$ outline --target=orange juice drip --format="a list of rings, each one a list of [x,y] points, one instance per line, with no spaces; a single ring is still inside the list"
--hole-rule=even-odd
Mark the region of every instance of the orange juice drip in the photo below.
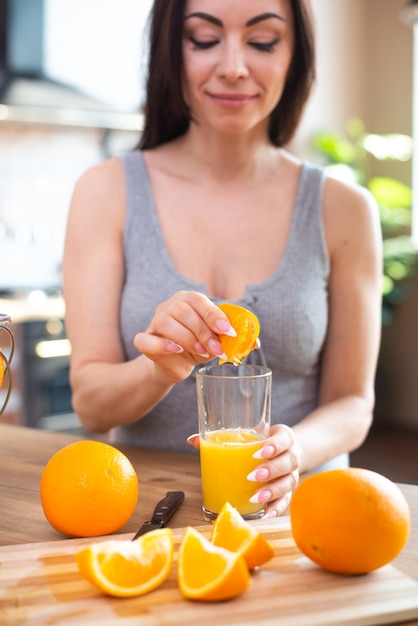
[[[206,434],[200,441],[200,452],[203,498],[203,504],[206,509],[217,514],[227,501],[243,515],[253,514],[263,509],[264,505],[250,503],[249,499],[262,484],[246,480],[247,475],[255,469],[261,461],[253,458],[253,454],[259,449],[263,436],[254,431],[238,429],[225,429]]]

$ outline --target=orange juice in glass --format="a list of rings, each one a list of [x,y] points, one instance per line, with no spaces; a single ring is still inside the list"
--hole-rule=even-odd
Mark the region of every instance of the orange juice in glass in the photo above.
[[[197,391],[199,419],[201,469],[204,518],[209,521],[213,521],[226,501],[236,508],[245,519],[255,519],[263,515],[266,505],[252,503],[248,500],[254,495],[255,490],[261,486],[247,480],[248,474],[254,470],[261,461],[253,458],[254,453],[260,448],[263,440],[268,436],[270,424],[271,388],[271,369],[262,366],[221,364],[201,368],[197,373]]]

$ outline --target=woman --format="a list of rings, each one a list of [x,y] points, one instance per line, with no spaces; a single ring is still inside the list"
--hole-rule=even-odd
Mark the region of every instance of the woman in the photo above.
[[[235,332],[217,305],[222,301],[235,301],[254,311],[261,321],[261,347],[250,356],[273,369],[272,430],[260,453],[263,461],[256,473],[253,501],[268,502],[266,516],[280,515],[286,508],[301,471],[347,464],[347,453],[361,445],[370,427],[374,401],[373,387],[380,333],[381,242],[377,207],[366,190],[327,178],[322,170],[300,161],[284,149],[297,128],[314,77],[314,48],[311,19],[304,0],[155,0],[152,16],[145,127],[139,149],[121,159],[111,159],[89,170],[76,185],[69,217],[63,267],[67,333],[72,345],[71,378],[74,408],[85,426],[95,432],[112,431],[112,439],[165,448],[191,449],[185,438],[197,429],[194,368],[222,355],[219,334]],[[257,490],[257,481],[269,484]],[[188,441],[197,448],[196,436]]]

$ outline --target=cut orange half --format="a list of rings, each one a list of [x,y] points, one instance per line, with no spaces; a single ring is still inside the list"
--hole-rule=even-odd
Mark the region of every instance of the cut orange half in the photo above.
[[[214,523],[211,539],[213,545],[222,547],[234,552],[241,554],[250,570],[265,563],[274,557],[274,550],[269,541],[243,518],[238,511],[227,502],[223,506],[218,515]]]
[[[236,337],[230,337],[226,335],[220,335],[219,340],[226,358],[218,360],[221,363],[230,362],[237,365],[256,347],[260,329],[259,321],[255,314],[243,307],[239,305],[228,303],[223,303],[218,306],[227,316],[231,325],[237,333]]]
[[[230,552],[224,548],[215,546],[205,537],[195,529],[189,526],[184,533],[179,549],[178,562],[178,586],[184,597],[194,600],[207,601],[221,601],[231,599],[243,593],[248,587],[250,580],[249,570],[242,556],[238,553]]]
[[[171,570],[174,554],[174,545],[172,532],[170,528],[153,530],[133,541],[121,540],[112,540],[90,544],[76,553],[76,560],[81,574],[91,583],[102,592],[112,596],[121,597],[130,597],[139,596],[154,590],[166,580]]]

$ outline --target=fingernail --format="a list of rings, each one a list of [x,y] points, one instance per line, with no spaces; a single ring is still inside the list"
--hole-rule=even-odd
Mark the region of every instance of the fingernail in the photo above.
[[[194,349],[199,356],[206,357],[206,358],[210,356],[208,352],[206,351],[204,346],[199,342],[197,342],[194,347]]]
[[[250,502],[255,504],[260,503],[264,503],[272,499],[272,495],[271,491],[267,490],[263,490],[254,494],[249,500]]]
[[[211,352],[215,355],[220,357],[221,358],[226,358],[226,356],[223,352],[222,348],[219,342],[220,341],[218,341],[214,339],[210,339],[208,342],[208,346]]]
[[[255,343],[256,345],[256,349],[260,349],[261,345],[261,342],[259,338],[257,338]]]
[[[258,468],[253,471],[247,476],[247,480],[255,482],[260,482],[264,481],[268,478],[270,473],[269,472],[266,468]]]
[[[269,510],[263,517],[263,519],[272,518],[276,518],[277,516],[277,511],[275,510]]]
[[[262,447],[253,454],[253,458],[258,459],[270,458],[274,455],[275,451],[274,447],[272,446],[266,446]]]
[[[170,341],[168,341],[167,344],[167,351],[174,353],[179,353],[184,352],[184,348],[174,342]]]
[[[194,441],[199,438],[199,436],[198,432],[187,437],[186,442],[190,444],[193,444]]]
[[[215,326],[219,333],[232,337],[236,337],[237,335],[236,331],[235,330],[230,324],[230,323],[222,319],[220,319],[215,322]]]

